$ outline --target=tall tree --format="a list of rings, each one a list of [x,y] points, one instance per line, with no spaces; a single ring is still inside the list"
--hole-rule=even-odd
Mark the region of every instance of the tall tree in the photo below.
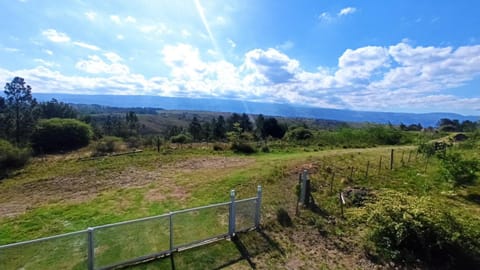
[[[7,113],[5,98],[0,96],[0,138],[6,138],[7,134],[7,124],[6,111]]]
[[[221,114],[214,123],[213,130],[214,139],[225,139],[226,137],[226,125],[224,117]],[[213,121],[212,122],[213,124]]]
[[[263,115],[261,114],[259,115],[258,115],[255,121],[255,127],[256,125],[255,131],[256,134],[259,138],[264,139],[266,138],[266,133],[264,127],[265,119]]]
[[[271,118],[266,119],[263,126],[263,129],[266,136],[272,136],[273,138],[277,138],[279,139],[283,137],[287,129],[283,126],[279,125],[278,120],[277,122],[276,118],[271,117]]]
[[[192,136],[194,141],[198,141],[201,139],[202,133],[202,127],[199,121],[195,115],[189,125],[189,132]]]
[[[126,123],[128,128],[132,134],[137,134],[139,129],[139,123],[138,118],[135,112],[131,111],[130,111],[126,113]]]
[[[34,109],[37,104],[36,100],[32,96],[31,91],[31,87],[25,83],[24,79],[20,77],[15,77],[11,83],[6,83],[5,88],[5,105],[7,110],[6,114],[7,120],[7,131],[11,137],[13,136],[17,145],[26,141],[33,131],[37,118],[33,113]]]
[[[249,116],[247,114],[243,113],[241,116],[240,123],[240,127],[241,127],[243,132],[251,132],[253,130],[253,126],[251,121],[250,120]]]
[[[227,123],[226,129],[230,132],[235,130],[235,123],[240,123],[241,121],[241,116],[238,114],[237,113],[233,113],[230,117],[228,117],[226,121]]]

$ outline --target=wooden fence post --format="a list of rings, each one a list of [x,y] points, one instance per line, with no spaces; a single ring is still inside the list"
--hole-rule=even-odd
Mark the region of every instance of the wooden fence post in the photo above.
[[[390,158],[390,170],[393,170],[394,158],[394,149],[391,149]]]

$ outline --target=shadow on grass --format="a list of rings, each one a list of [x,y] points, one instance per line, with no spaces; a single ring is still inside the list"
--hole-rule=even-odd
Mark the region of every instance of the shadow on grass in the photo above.
[[[461,196],[466,200],[480,205],[480,194],[476,193],[472,193],[465,196]]]
[[[256,269],[256,264],[251,260],[256,256],[263,253],[277,252],[283,255],[284,253],[277,243],[268,236],[265,232],[259,230],[244,233],[240,233],[228,240],[223,240],[206,245],[197,247],[179,252],[173,254],[173,255],[158,259],[147,263],[134,266],[127,268],[132,270],[169,269],[175,270],[192,269],[223,269],[229,267],[245,269]]]

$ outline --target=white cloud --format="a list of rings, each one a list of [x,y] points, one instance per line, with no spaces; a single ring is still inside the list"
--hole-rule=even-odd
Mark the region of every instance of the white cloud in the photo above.
[[[58,32],[54,29],[49,29],[42,31],[42,35],[46,37],[48,39],[53,42],[60,43],[68,42],[70,41],[70,37],[66,34],[61,32]]]
[[[186,38],[191,36],[191,34],[188,30],[184,29],[182,29],[181,34],[182,36]]]
[[[116,24],[121,24],[121,20],[119,16],[117,15],[110,15],[110,20]]]
[[[42,51],[49,55],[53,55],[53,52],[51,50],[45,49]]]
[[[117,54],[112,53],[107,56],[108,53],[104,54],[111,63],[107,63],[100,57],[96,55],[92,55],[87,58],[89,59],[78,61],[75,66],[78,69],[87,73],[96,74],[112,74],[116,75],[127,74],[130,72],[128,66],[111,60],[116,60],[121,59]]]
[[[228,38],[227,41],[233,49],[234,48],[236,47],[236,43],[231,39]]]
[[[339,69],[335,74],[335,78],[343,85],[351,85],[360,80],[369,79],[378,68],[387,67],[389,59],[388,50],[382,47],[368,46],[354,50],[348,49],[340,56],[338,65]]]
[[[76,41],[74,41],[73,44],[80,47],[95,51],[99,51],[100,49],[100,48],[94,45],[89,44],[87,43]]]
[[[299,71],[299,62],[296,60],[291,58],[275,49],[271,48],[267,50],[255,49],[247,52],[245,56],[245,68],[254,72],[254,77],[265,83],[271,83],[275,84],[282,83],[286,83],[294,79],[295,73]]]
[[[125,19],[125,22],[130,23],[136,23],[136,18],[135,18],[131,16],[127,16]]]
[[[121,34],[119,34],[115,37],[119,40],[124,40],[125,37]]]
[[[85,12],[84,14],[88,20],[92,21],[96,21],[95,20],[97,16],[97,14],[96,13],[92,11],[87,11],[89,12]]]
[[[354,7],[347,7],[342,9],[341,9],[338,14],[338,16],[342,16],[351,14],[355,13],[357,9]]]
[[[123,59],[117,54],[113,52],[107,52],[105,53],[104,54],[104,55],[110,62],[115,63],[123,61]]]
[[[346,50],[338,57],[338,65],[331,67],[319,67],[313,70],[305,70],[299,61],[276,49],[254,49],[245,53],[243,61],[236,65],[224,60],[202,60],[203,51],[188,44],[167,45],[162,48],[162,56],[159,60],[169,72],[161,77],[146,78],[142,75],[133,73],[123,61],[122,57],[113,52],[105,52],[82,59],[75,64],[76,68],[86,73],[85,76],[67,76],[51,70],[52,63],[41,59],[35,60],[40,67],[27,70],[8,71],[0,68],[0,80],[15,75],[26,76],[38,90],[47,92],[60,91],[90,93],[147,94],[174,96],[209,97],[217,96],[265,101],[288,102],[333,108],[341,108],[371,110],[442,110],[446,108],[460,112],[474,111],[480,107],[480,97],[467,98],[452,94],[451,88],[464,85],[480,77],[480,45],[455,47],[411,46],[407,41],[389,46],[369,46]],[[206,59],[221,59],[213,49],[204,53],[215,56]]]
[[[46,67],[57,67],[60,66],[56,63],[49,61],[47,61],[43,59],[36,58],[35,60],[34,58],[34,62],[38,63]]]
[[[327,12],[324,12],[320,14],[318,18],[319,18],[320,21],[324,23],[328,23],[332,22],[334,18]]]
[[[341,17],[355,13],[358,10],[354,7],[347,7],[342,9],[337,13],[332,15],[328,12],[322,12],[318,17],[319,21],[326,24],[331,23],[338,21]]]

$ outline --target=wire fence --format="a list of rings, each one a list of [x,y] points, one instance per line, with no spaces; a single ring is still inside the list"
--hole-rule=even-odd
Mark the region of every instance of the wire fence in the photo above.
[[[93,227],[80,231],[44,238],[0,246],[0,269],[4,270],[17,269],[86,269],[90,270],[115,268],[170,254],[190,247],[233,236],[237,233],[258,228],[260,221],[260,213],[262,193],[262,187],[258,186],[256,197],[236,201],[234,189],[230,194],[230,201],[222,203],[177,211],[162,215]]]

